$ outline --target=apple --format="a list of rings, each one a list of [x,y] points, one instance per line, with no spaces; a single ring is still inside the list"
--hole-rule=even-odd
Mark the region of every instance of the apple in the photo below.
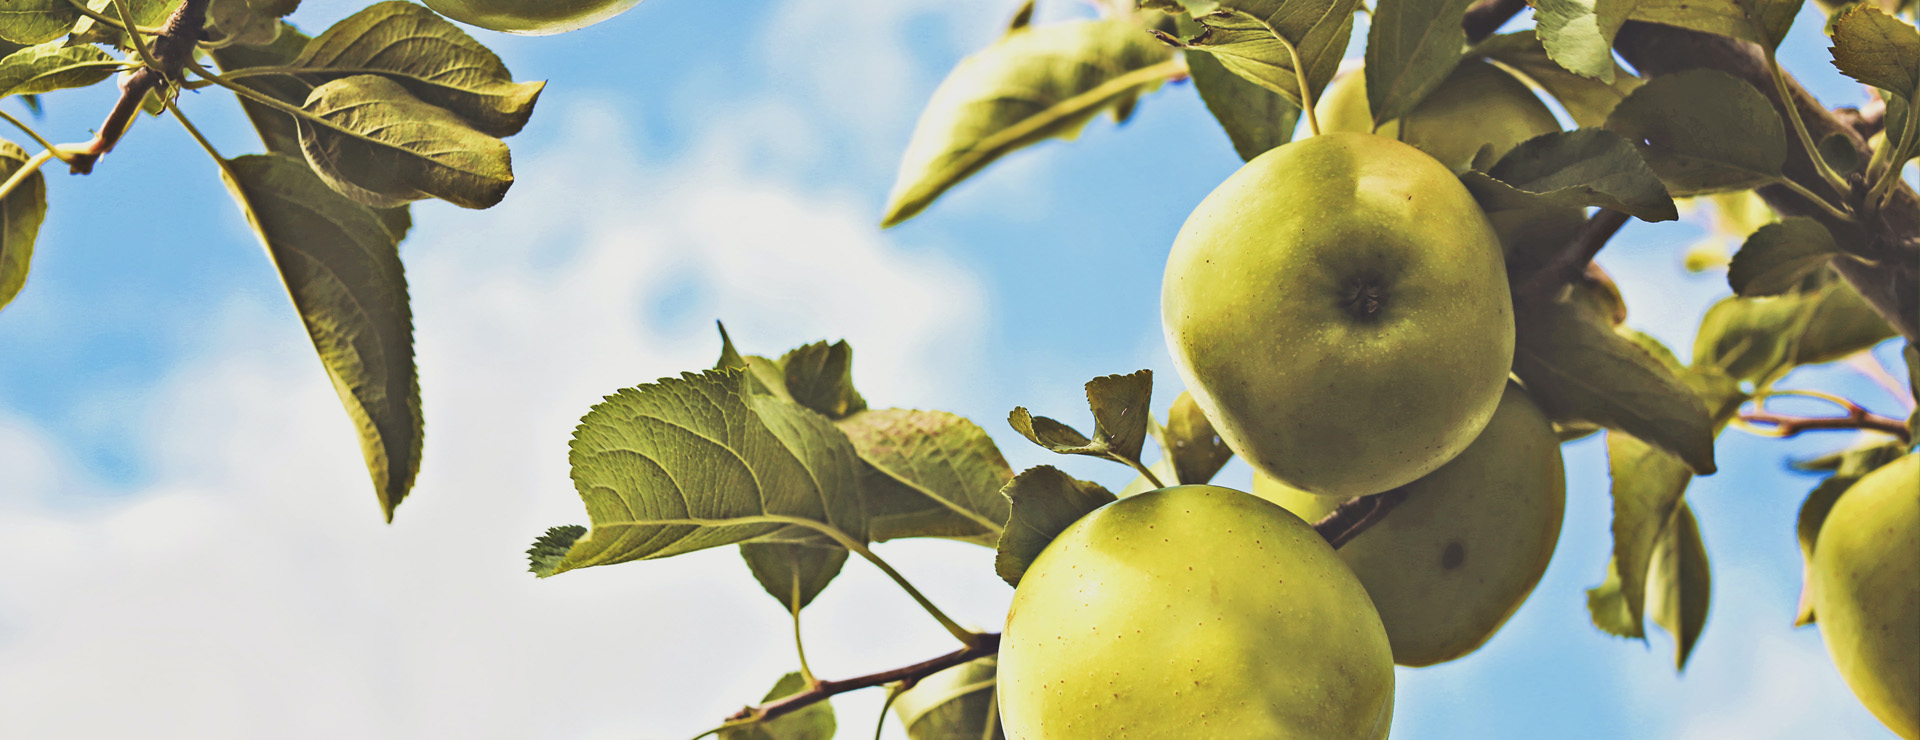
[[[575,30],[609,19],[634,7],[641,0],[423,0],[429,8],[456,21],[497,31],[527,35],[546,35]]]
[[[1565,477],[1558,436],[1549,420],[1520,386],[1510,381],[1492,420],[1465,452],[1437,470],[1404,487],[1407,497],[1381,520],[1336,551],[1367,589],[1387,632],[1396,664],[1424,667],[1455,659],[1477,650],[1508,620],[1538,584],[1557,545],[1565,507]],[[1341,501],[1294,490],[1263,476],[1255,477],[1253,492],[1312,522],[1332,512]]]
[[[1858,480],[1837,499],[1820,528],[1813,547],[1807,585],[1814,616],[1835,666],[1859,700],[1887,727],[1905,740],[1920,740],[1920,454],[1909,453]]]
[[[1430,154],[1456,172],[1467,169],[1483,146],[1492,148],[1488,166],[1526,139],[1563,130],[1551,110],[1517,77],[1483,60],[1464,59],[1453,72],[1408,114],[1373,128],[1363,66],[1345,71],[1331,82],[1315,108],[1323,131],[1369,132],[1403,141]],[[1509,254],[1525,243],[1564,244],[1575,236],[1585,220],[1584,208],[1563,206],[1537,209],[1512,209],[1488,215]]]
[[[1249,162],[1205,198],[1182,227],[1173,245],[1163,283],[1163,326],[1175,366],[1220,437],[1258,471],[1299,490],[1343,498],[1385,491],[1425,476],[1465,450],[1493,415],[1507,381],[1514,347],[1513,312],[1500,246],[1485,216],[1451,171],[1419,150],[1391,139],[1365,134],[1333,132],[1277,147]]]
[[[1239,491],[1214,486],[1190,485],[1162,489],[1110,503],[1070,525],[1034,561],[1015,590],[999,654],[1000,713],[1008,737],[1023,740],[1374,740],[1385,736],[1391,720],[1394,677],[1387,637],[1363,588],[1314,529],[1277,505]]]

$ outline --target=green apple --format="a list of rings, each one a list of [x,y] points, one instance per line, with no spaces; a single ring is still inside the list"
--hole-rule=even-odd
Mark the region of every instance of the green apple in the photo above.
[[[1387,632],[1396,664],[1426,666],[1459,658],[1479,648],[1508,620],[1539,582],[1557,545],[1565,507],[1565,478],[1558,437],[1546,416],[1517,384],[1509,383],[1493,418],[1472,445],[1451,462],[1403,488],[1407,496],[1399,506],[1337,551],[1368,591]],[[1332,512],[1341,501],[1294,490],[1262,476],[1255,477],[1253,492],[1313,522]]]
[[[1173,245],[1163,283],[1163,327],[1177,370],[1222,439],[1258,471],[1298,489],[1342,498],[1375,493],[1415,481],[1460,454],[1491,418],[1507,381],[1514,345],[1513,313],[1500,247],[1487,219],[1451,171],[1410,145],[1368,134],[1332,133],[1276,147],[1248,163],[1205,198],[1185,223]]]
[[[1818,529],[1808,575],[1808,589],[1814,616],[1833,662],[1859,700],[1886,726],[1905,740],[1920,740],[1920,455],[1910,453],[1858,480],[1842,494]]]
[[[1328,87],[1315,108],[1323,131],[1369,132],[1401,140],[1432,155],[1454,171],[1467,170],[1482,147],[1490,147],[1493,162],[1525,140],[1562,129],[1551,110],[1517,77],[1481,59],[1465,60],[1413,110],[1401,118],[1387,121],[1374,132],[1363,67],[1343,72]],[[1509,254],[1522,244],[1565,244],[1578,232],[1586,217],[1582,207],[1515,209],[1492,213],[1489,217]]]
[[[492,30],[527,35],[546,35],[575,30],[609,19],[637,5],[641,0],[423,0],[429,8],[454,20]]]
[[[1069,526],[1037,557],[1015,590],[999,655],[1000,712],[1008,737],[1024,740],[1374,740],[1385,736],[1391,720],[1394,677],[1387,637],[1362,586],[1314,529],[1280,507],[1246,493],[1214,486],[1192,485],[1156,490],[1106,505]]]

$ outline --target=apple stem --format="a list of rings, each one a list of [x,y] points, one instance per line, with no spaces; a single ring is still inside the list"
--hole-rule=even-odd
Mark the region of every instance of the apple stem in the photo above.
[[[1408,494],[1405,488],[1396,488],[1383,493],[1355,498],[1343,503],[1332,512],[1312,525],[1331,547],[1338,549],[1385,518],[1388,513],[1404,501]]]
[[[67,160],[74,174],[89,174],[99,158],[113,149],[135,119],[147,95],[154,90],[163,90],[168,83],[180,79],[183,67],[191,60],[204,28],[209,0],[186,0],[175,11],[149,45],[131,24],[132,17],[124,2],[116,3],[128,27],[126,32],[146,66],[133,70],[120,83],[121,95],[93,139],[85,144]]]
[[[1588,220],[1576,237],[1561,252],[1514,290],[1516,301],[1544,300],[1549,298],[1561,287],[1583,272],[1596,255],[1630,218],[1626,213],[1603,208]]]

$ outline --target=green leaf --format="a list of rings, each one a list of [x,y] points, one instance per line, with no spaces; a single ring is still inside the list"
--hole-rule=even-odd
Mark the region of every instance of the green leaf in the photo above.
[[[206,17],[207,26],[217,32],[220,43],[257,46],[271,45],[277,38],[282,26],[277,15],[261,12],[255,8],[250,0],[210,0],[207,6]]]
[[[1654,552],[1681,505],[1692,474],[1681,460],[1628,434],[1610,429],[1606,437],[1612,486],[1614,555],[1628,618],[1628,636],[1644,637],[1643,617]]]
[[[408,2],[382,2],[369,7],[337,23],[308,44],[293,65],[314,70],[303,76],[315,85],[353,75],[375,74],[399,83],[420,100],[449,111],[466,120],[473,129],[493,137],[506,137],[518,133],[525,126],[546,83],[542,82],[516,83],[497,55],[450,22],[422,6]]]
[[[1801,7],[1803,0],[1636,0],[1631,16],[1632,20],[1670,25],[1776,47],[1780,44]]]
[[[226,72],[257,67],[279,67],[291,65],[309,41],[308,36],[282,21],[274,42],[268,46],[232,46],[213,49],[209,53],[222,72]],[[301,157],[298,126],[294,117],[241,96],[241,107],[271,153]],[[294,106],[300,106],[307,100],[313,86],[291,75],[236,76],[232,81],[236,84],[256,90]]]
[[[553,573],[576,541],[587,534],[588,528],[578,525],[551,527],[526,551],[529,559],[529,571],[543,578]]]
[[[1867,85],[1893,91],[1913,100],[1920,89],[1920,33],[1912,25],[1888,15],[1869,3],[1858,3],[1833,20],[1832,31],[1834,64],[1842,73]]]
[[[1188,392],[1183,391],[1170,408],[1166,426],[1154,425],[1153,430],[1165,456],[1172,461],[1173,477],[1164,481],[1169,485],[1207,484],[1231,458],[1233,453],[1220,437]]]
[[[69,0],[7,0],[0,8],[0,38],[20,45],[32,45],[56,40],[66,36],[82,16]]]
[[[1601,585],[1587,589],[1588,606],[1592,623],[1605,633],[1620,637],[1644,640],[1644,629],[1629,611],[1622,589],[1617,558],[1611,558],[1608,563],[1607,576]]]
[[[862,460],[884,479],[880,484],[864,486],[873,540],[920,536],[948,537],[993,546],[998,540],[1009,513],[1009,505],[1001,490],[1013,476],[1008,464],[986,431],[966,418],[943,411],[888,409],[863,411],[838,423]]]
[[[1236,75],[1210,54],[1188,54],[1185,58],[1194,87],[1211,113],[1227,134],[1237,153],[1246,162],[1260,154],[1290,141],[1301,113],[1300,109],[1282,96]]]
[[[592,409],[576,429],[569,455],[575,485],[587,507],[593,526],[545,575],[596,565],[660,558],[741,542],[862,543],[868,538],[857,475],[858,460],[845,435],[823,416],[774,396],[749,393],[739,370],[687,374],[620,391]]]
[[[1059,454],[1079,454],[1106,458],[1130,464],[1138,463],[1151,417],[1149,409],[1152,379],[1151,370],[1143,370],[1127,375],[1113,375],[1097,377],[1086,384],[1087,397],[1095,419],[1095,433],[1091,439],[1062,423],[1047,417],[1034,417],[1023,407],[1018,407],[1010,414],[1009,421],[1013,428],[1034,443]]]
[[[131,48],[131,43],[119,28],[98,22],[90,17],[81,16],[72,27],[71,39],[74,44],[105,44],[123,48]],[[132,12],[134,25],[144,27],[159,27],[165,23],[182,0],[129,0],[128,4]],[[89,8],[108,17],[117,19],[121,17],[113,0],[86,0]],[[39,5],[35,1],[29,5]]]
[[[1707,475],[1715,470],[1713,450],[1714,426],[1703,400],[1667,365],[1632,340],[1613,331],[1610,318],[1563,300],[1516,311],[1516,343],[1514,371],[1551,419],[1588,421],[1645,439],[1685,460],[1686,466]]]
[[[824,699],[791,713],[768,721],[724,729],[718,733],[719,740],[831,740],[836,730],[836,720],[829,701]],[[763,699],[763,703],[781,699],[808,689],[805,680],[798,672],[784,675]]]
[[[997,657],[989,656],[946,669],[921,680],[894,700],[893,709],[911,740],[1005,740],[1005,734],[999,723],[996,698]]]
[[[1549,57],[1532,28],[1518,32],[1493,36],[1475,47],[1470,55],[1479,56],[1498,62],[1544,90],[1565,108],[1578,127],[1601,127],[1618,103],[1644,82],[1612,61],[1611,83],[1571,72]]]
[[[1779,114],[1764,95],[1740,78],[1715,70],[1699,68],[1651,79],[1619,104],[1609,118],[1606,127],[1634,142],[1673,195],[1682,196],[1746,189],[1775,181],[1780,178],[1787,151],[1786,135]]]
[[[849,344],[843,340],[831,345],[821,341],[788,351],[779,361],[784,377],[784,385],[793,401],[835,420],[842,419],[866,409],[867,403],[854,387],[851,379],[852,351]]]
[[[1014,477],[1003,491],[1011,503],[1011,515],[999,543],[995,563],[997,573],[1008,583],[1015,586],[1036,557],[1067,527],[1089,512],[1115,500],[1114,495],[1095,483],[1078,480],[1051,466],[1038,466],[1027,470]]]
[[[756,581],[772,596],[793,614],[797,614],[812,602],[837,575],[848,558],[849,552],[842,547],[773,543],[744,543],[739,546],[741,554]]]
[[[735,369],[745,371],[748,392],[770,394],[790,402],[795,401],[786,386],[785,371],[777,361],[756,355],[741,355],[733,345],[723,323],[717,322],[723,344],[722,354],[714,369]]]
[[[0,202],[0,309],[4,309],[21,291],[27,276],[38,232],[44,220],[47,206],[45,180],[43,173],[36,172],[29,176]],[[24,149],[8,141],[0,140],[0,180],[7,179],[24,167],[30,158]]]
[[[85,87],[101,82],[126,65],[93,45],[69,46],[59,40],[20,49],[0,60],[0,97],[46,93],[63,89]]]
[[[1728,274],[1729,284],[1738,295],[1745,296],[1779,295],[1795,289],[1809,274],[1827,264],[1839,250],[1830,232],[1816,220],[1804,217],[1791,217],[1762,227],[1749,236],[1740,250],[1732,258]]]
[[[385,516],[390,522],[395,508],[410,491],[419,467],[423,433],[419,384],[413,356],[412,323],[407,287],[394,236],[376,213],[333,192],[302,163],[283,155],[247,155],[230,160],[223,170],[229,188],[267,250],[358,433],[364,457]]]
[[[1552,206],[1597,206],[1627,213],[1647,221],[1677,220],[1678,212],[1666,188],[1628,140],[1603,129],[1582,129],[1574,131],[1549,133],[1520,143],[1485,173],[1470,171],[1462,175],[1462,180],[1486,211],[1531,210]]]
[[[1190,50],[1213,54],[1228,70],[1285,97],[1292,105],[1301,106],[1303,97],[1295,67],[1294,52],[1298,52],[1308,87],[1305,97],[1316,99],[1335,75],[1351,35],[1356,0],[1220,0],[1217,10],[1193,18],[1203,27],[1198,35],[1183,41],[1155,32],[1163,40]]]
[[[1808,278],[1816,283],[1777,297],[1726,298],[1709,309],[1696,335],[1693,365],[1718,367],[1737,380],[1750,381],[1762,389],[1796,366],[1837,360],[1866,349],[1894,335],[1894,330],[1850,285],[1827,269]]]
[[[893,226],[917,215],[947,190],[1005,154],[1051,137],[1071,138],[1100,111],[1126,98],[1155,88],[1180,69],[1170,51],[1129,20],[1071,22],[1018,29],[991,46],[961,61],[941,84],[924,109],[907,148],[881,226]]]
[[[499,203],[513,182],[509,149],[502,141],[468,126],[464,119],[412,96],[404,87],[382,76],[364,75],[334,80],[313,89],[303,108],[329,123],[323,126],[304,119],[299,122],[300,141],[307,160],[328,184],[351,199],[373,207],[394,207],[433,196],[465,208],[484,209]]]
[[[1378,0],[1374,7],[1365,50],[1364,72],[1369,105],[1375,125],[1399,118],[1409,112],[1446,79],[1461,59],[1467,40],[1462,20],[1472,0]]]
[[[1547,55],[1566,70],[1610,84],[1614,82],[1617,67],[1612,55],[1612,43],[1614,38],[1632,10],[1633,0],[1538,0],[1534,4],[1537,34]]]
[[[1648,576],[1646,608],[1653,618],[1674,639],[1676,670],[1683,670],[1704,627],[1710,606],[1711,590],[1710,566],[1697,521],[1689,506],[1682,502],[1653,550]]]

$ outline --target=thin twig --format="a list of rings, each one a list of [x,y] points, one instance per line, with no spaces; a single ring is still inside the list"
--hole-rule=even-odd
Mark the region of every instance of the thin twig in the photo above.
[[[1480,0],[1467,10],[1462,22],[1469,43],[1477,43],[1490,36],[1528,4],[1523,0]]]
[[[184,0],[150,44],[151,64],[128,73],[120,82],[121,95],[92,140],[82,145],[68,161],[73,174],[89,174],[99,158],[113,149],[136,118],[147,95],[179,80],[182,67],[190,60],[204,29],[208,0]],[[140,40],[137,34],[129,34],[134,41]]]
[[[1889,434],[1904,442],[1910,442],[1906,421],[1870,412],[1860,406],[1852,406],[1846,416],[1826,417],[1810,417],[1779,414],[1763,410],[1740,413],[1739,419],[1746,423],[1771,427],[1775,435],[1781,437],[1791,437],[1807,431],[1826,430],[1869,430]]]
[[[1352,499],[1343,503],[1328,515],[1313,524],[1314,529],[1334,548],[1338,549],[1386,517],[1389,512],[1405,500],[1408,492],[1403,488],[1396,488],[1383,493]]]
[[[843,680],[822,680],[802,691],[765,704],[743,708],[728,718],[729,725],[754,723],[768,721],[841,693],[903,681],[910,685],[937,672],[997,653],[1001,637],[999,633],[983,633],[974,645],[925,661],[904,667]]]
[[[1584,272],[1595,256],[1629,219],[1628,214],[1603,208],[1588,220],[1576,237],[1551,261],[1537,271],[1515,290],[1516,298],[1522,300],[1538,300],[1546,298]]]

